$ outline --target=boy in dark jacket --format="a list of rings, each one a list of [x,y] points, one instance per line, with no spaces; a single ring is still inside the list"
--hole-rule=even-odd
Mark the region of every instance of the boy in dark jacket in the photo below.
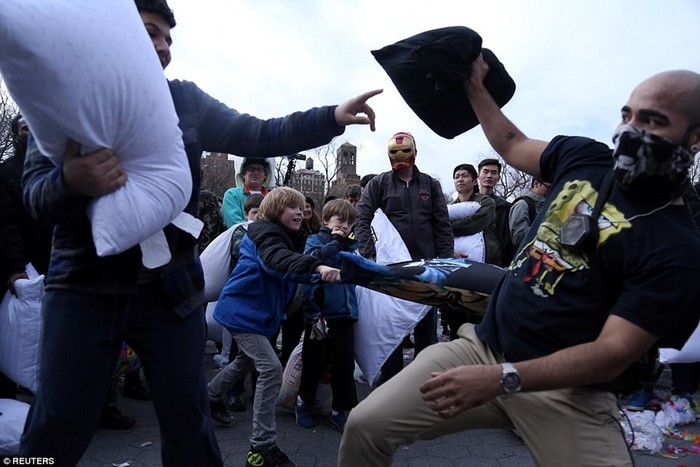
[[[247,234],[241,243],[239,260],[220,296],[214,314],[214,319],[232,333],[240,351],[234,360],[210,381],[208,388],[212,413],[227,413],[222,397],[227,390],[254,367],[259,373],[255,393],[253,412],[253,431],[251,437],[251,447],[247,455],[247,466],[293,465],[276,444],[275,406],[282,379],[282,367],[270,340],[280,326],[285,308],[293,296],[297,282],[310,281],[313,273],[320,274],[323,281],[334,282],[339,280],[340,270],[323,265],[322,260],[301,253],[306,239],[299,231],[302,222],[305,199],[301,193],[287,186],[272,190],[262,201],[257,221],[249,225]]]
[[[358,317],[358,310],[354,284],[315,284],[304,287],[304,292],[312,306],[310,315],[305,316],[306,326],[302,354],[302,372],[298,397],[295,406],[296,421],[300,427],[309,428],[314,426],[312,409],[319,380],[327,364],[331,363],[331,386],[333,398],[329,421],[332,426],[342,432],[344,428],[349,410],[357,405],[357,396],[354,378],[354,325]],[[326,264],[336,267],[340,266],[339,251],[356,252],[359,244],[350,234],[355,218],[355,210],[352,204],[343,198],[329,201],[322,209],[323,226],[318,233],[307,238],[305,253],[318,258]]]

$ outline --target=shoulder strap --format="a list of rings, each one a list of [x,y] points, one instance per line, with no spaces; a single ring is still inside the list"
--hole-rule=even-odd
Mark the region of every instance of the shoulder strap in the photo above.
[[[527,196],[522,196],[517,198],[512,202],[511,207],[515,205],[518,201],[525,201],[528,207],[528,213],[529,223],[532,224],[537,214],[537,208],[534,200]]]

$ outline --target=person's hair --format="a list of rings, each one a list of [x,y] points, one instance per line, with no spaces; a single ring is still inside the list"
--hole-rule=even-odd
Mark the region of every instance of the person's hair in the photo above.
[[[312,210],[315,210],[315,201],[310,196],[306,195],[305,196],[305,203],[307,203],[311,206]]]
[[[493,158],[488,158],[479,162],[478,167],[479,173],[483,167],[489,165],[496,165],[498,168],[499,175],[500,174],[502,170],[502,166],[501,162],[497,159]]]
[[[367,174],[361,178],[360,185],[360,186],[363,190],[366,186],[377,174]]]
[[[241,166],[241,176],[244,176],[247,170],[249,165],[253,164],[257,164],[262,166],[264,170],[265,175],[269,174],[268,173],[269,167],[267,161],[264,159],[254,159],[246,158],[243,162]]]
[[[351,224],[355,222],[356,213],[355,209],[351,203],[344,199],[334,199],[325,204],[322,211],[322,218],[324,222],[329,221],[333,216],[337,216],[341,219],[348,221]]]
[[[327,195],[323,200],[323,206],[324,206],[329,202],[333,200],[338,199],[338,196],[334,195]],[[313,208],[313,203],[312,206]]]
[[[477,171],[476,170],[472,164],[468,164],[464,163],[466,164],[460,164],[456,166],[453,170],[453,179],[457,171],[464,170],[468,171],[474,180],[476,180],[478,175]]]
[[[250,210],[255,208],[259,208],[265,196],[259,193],[255,193],[247,197],[244,203],[243,208],[245,214],[247,215],[250,211]]]
[[[136,7],[139,12],[143,11],[156,14],[162,17],[168,24],[171,29],[175,27],[176,23],[173,11],[169,7],[166,0],[135,0]]]
[[[287,187],[277,187],[265,196],[260,205],[260,210],[258,216],[258,220],[278,221],[286,207],[298,207],[303,209],[305,204],[305,198],[303,194],[293,188]]]
[[[360,197],[362,193],[362,189],[359,185],[355,184],[351,184],[346,187],[344,194],[344,198],[355,197]]]

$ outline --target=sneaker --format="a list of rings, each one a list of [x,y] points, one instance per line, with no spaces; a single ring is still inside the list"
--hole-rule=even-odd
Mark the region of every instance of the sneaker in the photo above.
[[[247,407],[246,403],[241,395],[226,394],[226,405],[229,410],[235,412],[244,412]]]
[[[329,422],[332,427],[336,429],[342,434],[345,426],[347,422],[347,413],[343,411],[337,411],[332,410],[329,414]]]
[[[297,465],[290,461],[287,455],[282,452],[276,444],[271,445],[266,447],[258,448],[257,449],[251,446],[247,454],[246,467],[261,467],[276,466],[293,467]]]
[[[118,408],[114,406],[107,406],[102,408],[101,415],[98,423],[98,427],[119,430],[131,429],[136,423],[135,419],[131,417],[122,414]]]
[[[210,408],[212,419],[221,424],[227,425],[231,423],[232,420],[224,402],[222,400],[214,401],[210,400]]]
[[[641,389],[634,393],[633,393],[629,400],[626,402],[624,407],[628,410],[633,411],[643,411],[649,403],[653,398],[653,392],[643,389]]]
[[[311,428],[315,426],[315,424],[312,413],[312,408],[311,404],[304,404],[299,397],[295,405],[295,409],[296,421],[297,425],[303,428]]]

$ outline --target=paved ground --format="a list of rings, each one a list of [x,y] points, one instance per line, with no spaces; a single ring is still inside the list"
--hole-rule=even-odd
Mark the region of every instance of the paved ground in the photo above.
[[[531,467],[535,465],[526,447],[512,432],[501,430],[476,430],[402,448],[396,455],[395,466],[418,467],[423,466]],[[79,467],[113,466],[160,466],[160,446],[157,422],[150,402],[121,399],[119,405],[123,412],[136,418],[137,424],[132,430],[118,431],[101,429],[97,432]],[[293,415],[285,412],[278,412],[279,446],[300,466],[330,467],[336,465],[340,434],[329,426],[324,417],[318,417],[316,428],[309,430],[302,429],[296,426]],[[234,414],[234,422],[229,427],[216,426],[217,437],[226,466],[242,466],[249,445],[248,438],[251,427],[251,407],[246,412]],[[679,453],[676,458],[666,458],[634,450],[635,463],[639,467],[661,466],[665,467],[700,466],[700,453]],[[204,360],[212,376],[215,370],[211,358],[214,351],[210,346]],[[670,444],[688,448],[693,443],[667,438],[665,446]],[[700,434],[700,423],[682,427],[693,433]],[[367,386],[358,385],[359,393],[363,396],[367,394]]]

